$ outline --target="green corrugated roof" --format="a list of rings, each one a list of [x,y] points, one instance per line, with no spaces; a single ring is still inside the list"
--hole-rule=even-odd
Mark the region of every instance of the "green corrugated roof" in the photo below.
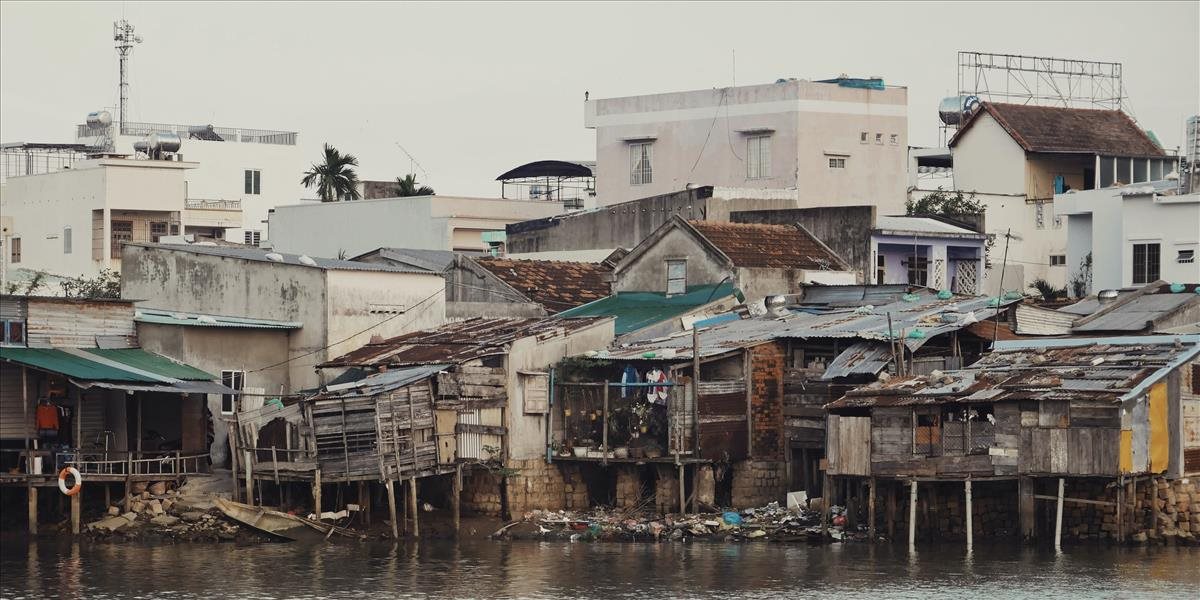
[[[716,300],[732,295],[741,298],[741,294],[728,281],[717,285],[705,285],[689,286],[685,294],[667,297],[665,293],[649,292],[622,292],[557,314],[558,317],[616,316],[615,333],[619,335],[635,331],[685,313]]]
[[[60,349],[21,348],[3,347],[0,351],[0,359],[6,360],[81,380],[156,383],[160,380],[97,361],[89,360],[87,355],[92,354],[99,358],[118,363],[162,377],[186,380],[214,380],[214,376],[192,367],[140,349],[81,349],[70,352]]]

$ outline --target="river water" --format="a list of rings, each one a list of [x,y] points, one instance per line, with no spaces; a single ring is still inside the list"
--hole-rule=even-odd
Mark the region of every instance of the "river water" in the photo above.
[[[253,599],[298,598],[538,598],[635,599],[722,597],[761,598],[984,598],[1200,598],[1200,548],[1123,549],[1100,547],[1072,547],[1061,553],[1006,545],[981,548],[968,558],[960,545],[920,548],[912,555],[903,546],[837,545],[818,547],[774,544],[557,542],[423,541],[418,544],[330,544],[325,546],[202,544],[167,545],[111,544],[44,539],[32,543],[11,539],[0,542],[0,599],[76,598]]]

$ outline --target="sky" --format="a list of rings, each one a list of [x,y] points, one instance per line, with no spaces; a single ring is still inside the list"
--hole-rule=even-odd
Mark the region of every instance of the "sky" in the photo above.
[[[89,111],[117,106],[118,69],[111,22],[125,16],[144,39],[131,58],[130,120],[299,131],[303,154],[315,161],[325,141],[358,157],[363,179],[391,179],[410,171],[446,195],[498,196],[497,174],[534,159],[594,159],[594,133],[583,126],[583,95],[600,98],[772,82],[782,77],[882,76],[888,84],[908,87],[910,144],[935,145],[938,141],[937,103],[957,88],[956,51],[965,50],[1121,62],[1132,114],[1170,148],[1182,144],[1184,118],[1200,111],[1200,2],[930,3],[454,3],[140,3],[134,2],[0,3],[0,141],[72,141],[73,128]]]

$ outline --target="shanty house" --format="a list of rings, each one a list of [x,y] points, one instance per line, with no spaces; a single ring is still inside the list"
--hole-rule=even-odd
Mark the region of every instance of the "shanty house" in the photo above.
[[[1092,505],[1108,506],[1110,528],[1104,528],[1102,536],[1122,537],[1121,522],[1132,527],[1141,514],[1127,509],[1122,496],[1124,483],[1159,476],[1175,479],[1200,471],[1200,337],[1145,336],[997,342],[996,350],[965,369],[887,380],[855,389],[825,407],[829,414],[827,432],[828,476],[859,482],[882,480],[888,487],[889,501],[900,485],[911,489],[914,504],[917,496],[916,482],[928,482],[926,501],[936,503],[947,491],[938,483],[973,481],[992,485],[992,493],[1008,497],[997,506],[1009,517],[984,525],[985,533],[1019,529],[1027,539],[1035,533],[1037,489],[1047,494],[1056,478],[1061,499],[1065,487]],[[1011,519],[1012,507],[1019,507],[1019,519]],[[889,527],[896,515],[888,514]]]
[[[800,225],[771,225],[690,221],[674,216],[635,246],[614,270],[614,290],[618,292],[651,292],[664,293],[669,296],[686,293],[698,285],[715,285],[729,280],[752,301],[779,294],[795,293],[803,283],[852,284],[857,280],[851,268],[825,245]]]
[[[871,233],[871,255],[873,259],[873,269],[866,279],[877,284],[908,284],[948,290],[958,294],[973,295],[981,293],[988,236],[944,220],[928,217],[902,216],[879,216]]]

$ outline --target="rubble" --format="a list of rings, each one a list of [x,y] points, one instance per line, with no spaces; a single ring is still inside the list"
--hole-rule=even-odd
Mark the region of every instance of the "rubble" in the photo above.
[[[822,530],[819,511],[798,505],[791,509],[781,507],[777,501],[764,506],[737,511],[733,510],[700,514],[659,516],[637,510],[624,510],[597,508],[587,511],[549,511],[535,510],[525,514],[522,520],[508,524],[492,536],[508,539],[551,539],[577,541],[609,540],[622,541],[683,541],[687,540],[805,542],[818,544],[828,541]],[[830,527],[831,538],[835,540],[865,538],[866,534],[843,532],[844,526]],[[843,510],[835,505],[832,512],[839,517]]]
[[[138,539],[145,539],[180,542],[214,542],[227,541],[250,542],[270,541],[269,537],[230,521],[213,508],[197,509],[204,501],[196,502],[177,491],[167,489],[166,484],[150,483],[130,504],[130,510],[123,513],[120,505],[115,504],[106,508],[105,517],[86,526],[86,530],[93,538],[114,541],[128,541]]]

